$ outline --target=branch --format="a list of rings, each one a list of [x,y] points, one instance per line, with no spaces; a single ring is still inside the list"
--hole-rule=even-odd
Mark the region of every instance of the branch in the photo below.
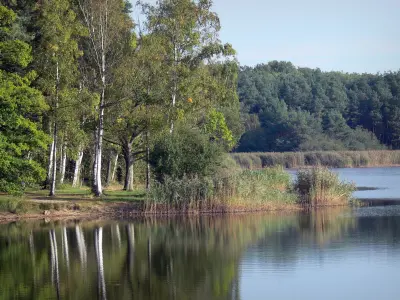
[[[105,140],[105,141],[118,146],[122,147],[122,145],[117,142],[112,141],[108,139],[105,137],[102,138]]]

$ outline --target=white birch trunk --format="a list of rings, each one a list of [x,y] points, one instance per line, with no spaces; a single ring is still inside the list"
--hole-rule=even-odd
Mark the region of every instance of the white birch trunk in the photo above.
[[[61,159],[60,172],[60,184],[62,184],[64,183],[66,167],[66,162],[67,158],[66,153],[66,146],[64,143],[61,149],[62,149]]]
[[[57,133],[58,135],[57,128],[57,120],[58,100],[59,84],[60,80],[59,67],[58,60],[56,63],[56,85],[55,106],[55,118],[54,122],[53,141],[54,142],[53,149],[53,164],[50,187],[50,191],[49,196],[54,196],[55,194],[56,181],[57,169]]]
[[[79,150],[78,157],[75,164],[74,174],[72,186],[74,187],[78,187],[79,179],[80,178],[81,166],[83,158],[83,150]],[[80,147],[80,149],[81,149],[84,147]]]
[[[55,194],[56,181],[57,167],[57,125],[55,122],[54,126],[53,141],[53,156],[52,173],[50,179],[50,191],[49,196],[54,196]]]
[[[111,182],[114,182],[115,180],[115,176],[117,168],[118,162],[118,160],[119,154],[117,153],[114,160],[114,163],[111,176]]]
[[[45,189],[49,188],[48,187],[48,185],[51,181],[51,179],[53,168],[53,156],[54,144],[54,140],[53,138],[49,151],[49,156],[48,167],[46,183]]]

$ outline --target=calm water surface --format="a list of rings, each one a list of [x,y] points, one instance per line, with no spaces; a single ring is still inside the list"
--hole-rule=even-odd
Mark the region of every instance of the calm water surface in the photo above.
[[[370,187],[377,188],[377,190],[358,191],[353,195],[358,198],[369,199],[400,199],[400,167],[387,167],[385,168],[364,168],[342,169],[336,169],[336,171],[342,179],[354,182],[359,187]]]
[[[400,200],[400,167],[386,167],[382,168],[346,168],[332,169],[332,171],[338,173],[340,178],[349,182],[354,182],[357,187],[368,188],[375,188],[375,190],[364,190],[356,191],[353,195],[357,198],[365,199],[388,200]],[[289,170],[289,173],[295,178],[296,170]]]
[[[274,215],[251,215],[166,219],[146,219],[134,221],[118,221],[20,222],[0,225],[0,299],[219,299],[353,299],[400,299],[400,206],[387,206],[352,209],[334,209],[298,214]]]

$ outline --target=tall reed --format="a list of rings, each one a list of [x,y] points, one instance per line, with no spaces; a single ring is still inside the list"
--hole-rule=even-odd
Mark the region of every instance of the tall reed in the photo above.
[[[322,206],[347,205],[352,198],[352,194],[355,190],[355,185],[350,183],[344,182],[340,180],[338,174],[335,173],[323,167],[318,167],[316,168],[300,170],[297,173],[297,177],[294,186],[294,190],[299,196],[299,202],[304,205],[313,206]]]
[[[284,171],[282,167],[277,167],[256,171],[245,170],[233,175],[226,177],[209,178],[189,177],[185,176],[180,179],[165,178],[164,183],[155,183],[149,195],[144,208],[145,212],[156,213],[195,212],[203,211],[218,212],[258,210],[272,210],[295,205],[296,199],[295,195],[290,192],[290,175]]]
[[[244,169],[258,169],[280,165],[286,168],[297,168],[317,166],[321,166],[338,168],[349,167],[367,167],[390,166],[395,166],[400,165],[400,150],[372,150],[368,151],[324,151],[302,152],[287,152],[277,153],[273,152],[259,153],[235,153],[231,154],[234,160]]]

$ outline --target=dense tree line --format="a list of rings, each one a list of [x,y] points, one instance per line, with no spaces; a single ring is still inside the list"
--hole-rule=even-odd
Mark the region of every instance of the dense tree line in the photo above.
[[[323,72],[319,69],[297,68],[290,63],[273,61],[267,64],[262,64],[255,67],[241,67],[238,83],[238,90],[246,132],[242,137],[237,150],[246,152],[255,151],[341,150],[358,150],[387,148],[400,149],[400,72],[392,72],[381,74],[352,74],[337,72]]]
[[[162,180],[164,173],[179,176],[170,170],[154,175],[166,163],[179,164],[181,150],[173,151],[187,135],[196,139],[191,141],[204,156],[230,150],[236,143],[242,132],[236,89],[237,85],[238,67],[233,48],[219,40],[220,23],[217,15],[211,11],[212,0],[162,0],[153,5],[139,2],[135,8],[126,0],[25,0],[21,1],[5,0],[0,7],[0,191],[17,193],[34,184],[42,184],[52,195],[56,194],[56,187],[68,181],[77,187],[83,182],[90,185],[94,194],[100,197],[104,187],[117,177],[117,170],[127,191],[133,188],[134,166],[140,162],[148,188],[154,178]],[[136,24],[131,17],[132,9],[139,9],[145,18],[141,24]],[[186,175],[200,172],[205,166],[190,165],[185,171]],[[216,162],[205,159],[206,165]],[[211,152],[216,147],[220,150]]]

